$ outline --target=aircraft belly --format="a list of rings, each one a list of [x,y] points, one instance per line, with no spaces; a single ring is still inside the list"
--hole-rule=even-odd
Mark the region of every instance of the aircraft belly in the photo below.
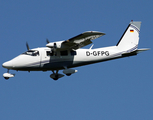
[[[45,62],[46,61],[42,61],[41,64],[42,69],[47,70],[53,70],[60,69],[64,69],[64,67],[72,66],[73,64],[73,59],[69,58],[62,58],[64,59],[60,58],[56,58],[58,59],[52,59]]]
[[[43,67],[43,69],[52,70],[60,69],[64,69],[64,67],[71,66],[72,65],[72,61],[63,61],[65,62],[60,61],[62,62],[51,62],[47,64],[46,63]]]

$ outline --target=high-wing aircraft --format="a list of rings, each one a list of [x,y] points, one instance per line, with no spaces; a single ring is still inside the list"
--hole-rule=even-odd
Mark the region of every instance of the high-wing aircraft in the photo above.
[[[15,76],[15,74],[8,73],[10,69],[18,71],[52,71],[52,73],[50,76],[52,79],[57,80],[65,75],[61,74],[58,74],[59,70],[63,70],[63,73],[68,76],[77,72],[77,70],[71,68],[86,65],[116,59],[131,56],[136,55],[141,52],[145,51],[150,49],[138,49],[139,37],[141,22],[139,22],[131,21],[124,33],[117,44],[118,45],[108,47],[93,49],[92,50],[92,46],[88,49],[79,49],[81,48],[92,43],[92,39],[93,40],[102,36],[106,34],[105,33],[94,31],[89,31],[85,32],[67,40],[55,42],[51,42],[47,41],[46,47],[31,49],[30,49],[28,44],[26,44],[28,50],[13,59],[2,64],[3,67],[8,69],[8,72],[3,74],[4,79],[8,79]]]

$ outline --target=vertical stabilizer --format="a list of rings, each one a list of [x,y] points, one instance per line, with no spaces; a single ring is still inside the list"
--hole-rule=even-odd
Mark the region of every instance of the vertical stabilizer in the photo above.
[[[134,21],[130,22],[130,23],[122,36],[116,46],[117,46],[119,50],[130,52],[131,52],[137,49],[139,41],[139,34],[140,30],[141,22],[135,22]]]

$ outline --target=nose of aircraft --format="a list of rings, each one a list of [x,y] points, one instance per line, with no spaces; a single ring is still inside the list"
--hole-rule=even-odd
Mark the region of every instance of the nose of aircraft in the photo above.
[[[8,68],[9,69],[13,67],[13,65],[11,61],[8,61],[4,63],[1,65],[5,68]]]

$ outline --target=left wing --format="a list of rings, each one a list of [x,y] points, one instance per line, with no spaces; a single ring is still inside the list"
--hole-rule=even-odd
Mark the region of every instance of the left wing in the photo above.
[[[85,32],[74,37],[67,40],[62,43],[63,45],[68,47],[68,49],[75,49],[75,50],[90,44],[93,42],[90,40],[93,40],[102,36],[106,34],[104,33],[103,33],[95,31],[88,31],[86,32]]]

